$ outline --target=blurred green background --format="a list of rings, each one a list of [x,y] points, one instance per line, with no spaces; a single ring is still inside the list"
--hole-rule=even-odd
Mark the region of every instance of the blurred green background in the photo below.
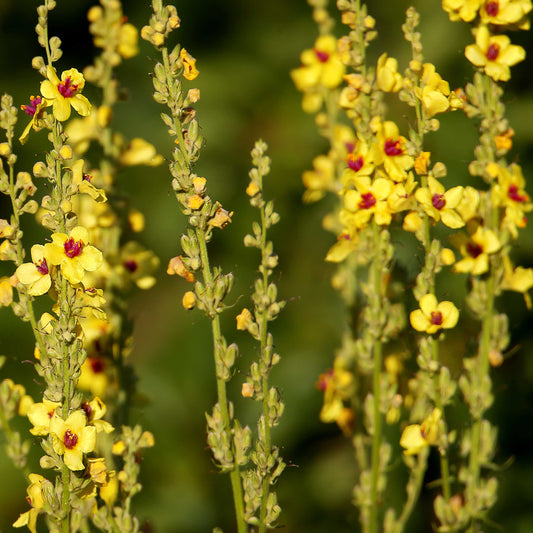
[[[281,361],[271,379],[282,391],[287,410],[273,436],[289,466],[279,481],[278,493],[283,512],[280,522],[286,532],[345,532],[358,530],[356,509],[351,505],[351,491],[356,479],[351,445],[334,426],[317,421],[322,399],[314,384],[319,374],[330,366],[343,329],[344,316],[341,300],[328,283],[333,268],[322,260],[335,238],[323,230],[320,223],[330,204],[327,200],[310,206],[302,205],[301,174],[326,147],[316,133],[312,118],[301,111],[300,98],[289,77],[289,70],[298,66],[300,50],[311,46],[317,33],[304,0],[270,0],[266,2],[204,0],[177,3],[182,26],[175,36],[197,59],[200,75],[194,84],[202,91],[197,113],[206,140],[197,174],[207,177],[211,195],[235,213],[232,224],[215,236],[211,248],[213,260],[235,273],[236,285],[228,301],[236,304],[224,317],[228,341],[241,344],[241,369],[245,372],[255,349],[244,334],[234,330],[234,317],[247,302],[258,259],[254,251],[241,245],[255,215],[243,191],[248,184],[249,152],[258,137],[268,142],[273,163],[266,189],[282,218],[271,234],[280,257],[278,286],[288,305],[272,329]],[[177,253],[184,222],[172,192],[166,168],[133,168],[121,177],[121,186],[131,195],[133,204],[146,214],[147,227],[139,239],[162,259],[156,288],[135,294],[130,309],[136,325],[132,359],[139,376],[139,390],[150,402],[134,411],[133,417],[156,435],[156,447],[146,453],[142,467],[143,491],[135,502],[137,515],[157,532],[205,532],[217,525],[234,530],[228,477],[217,475],[206,444],[204,414],[216,400],[209,327],[199,312],[186,313],[180,304],[186,282],[165,276],[166,261]],[[508,533],[533,532],[533,345],[531,319],[519,295],[507,295],[498,304],[509,312],[512,344],[521,349],[493,373],[496,401],[489,418],[500,428],[498,464],[514,459],[512,465],[497,473],[501,485],[500,498],[492,518]],[[31,69],[31,57],[41,53],[34,34],[37,2],[0,0],[0,92],[13,94],[17,107],[38,91],[40,76]],[[156,145],[162,154],[169,154],[169,140],[158,114],[164,110],[152,100],[149,73],[154,63],[154,50],[142,41],[140,54],[117,68],[117,75],[128,92],[128,101],[116,107],[115,128],[131,137],[140,135]],[[461,53],[470,39],[468,25],[450,22],[437,0],[414,2],[421,13],[425,56],[453,87],[464,85],[473,73]],[[527,180],[533,170],[533,84],[530,58],[512,70],[513,77],[506,87],[507,114],[516,133],[512,157],[522,165]],[[449,184],[468,184],[467,163],[471,160],[476,137],[475,125],[458,112],[442,117],[442,129],[428,140],[428,146],[449,167]],[[64,54],[58,68],[83,68],[94,55],[85,16],[93,1],[59,2],[51,18],[51,34],[62,37]],[[34,346],[27,326],[13,319],[11,312],[3,308],[0,319],[0,353],[9,357],[0,377],[15,376],[37,394],[39,385],[30,363]],[[369,0],[369,12],[376,18],[379,37],[369,52],[374,62],[383,50],[398,58],[402,69],[410,52],[399,29],[409,0]],[[0,452],[0,531],[7,531],[25,507],[25,482]],[[533,266],[533,234],[528,227],[517,242],[513,257],[523,266]],[[147,0],[125,0],[124,12],[138,28],[147,22],[151,12]],[[33,135],[21,156],[19,169],[30,169],[45,147],[44,134]],[[432,490],[425,491],[421,512],[411,523],[412,531],[428,531]],[[411,274],[418,266],[417,251],[399,243],[400,259]],[[521,32],[511,38],[531,51],[532,33]],[[406,109],[394,109],[403,132],[407,127]],[[255,419],[255,405],[239,404],[249,421]],[[464,294],[464,278],[448,289],[453,294]],[[7,205],[2,198],[0,218],[6,218]],[[234,397],[238,397],[239,379],[235,379]],[[25,220],[31,236],[33,221]],[[393,489],[396,477],[393,471],[390,477]]]

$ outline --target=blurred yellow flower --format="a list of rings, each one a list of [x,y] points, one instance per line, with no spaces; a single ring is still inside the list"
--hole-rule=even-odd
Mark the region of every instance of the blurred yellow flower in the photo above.
[[[404,455],[415,455],[419,453],[427,446],[438,444],[440,422],[442,415],[441,409],[435,408],[429,416],[420,424],[408,425],[404,430],[400,439],[400,444],[404,449]]]
[[[518,29],[529,30],[529,21],[526,17],[528,13],[532,10],[532,4],[531,0],[487,0],[482,6],[480,10],[480,16],[483,23],[497,25],[517,25]]]
[[[466,22],[471,22],[477,15],[483,0],[442,0],[442,7],[449,15],[450,20],[455,21],[462,20]]]
[[[378,59],[376,74],[376,82],[379,89],[385,92],[397,92],[402,88],[403,82],[402,75],[397,70],[398,66],[397,59],[390,57],[389,58],[385,52]]]
[[[120,156],[120,164],[127,166],[141,165],[154,166],[159,166],[164,160],[163,156],[157,153],[156,149],[152,144],[141,138],[133,138],[129,143],[124,152]]]
[[[410,313],[410,323],[415,330],[429,334],[433,334],[442,329],[450,329],[455,327],[459,318],[459,312],[455,305],[449,301],[438,302],[436,297],[432,294],[426,294],[420,299],[419,303],[420,309],[415,310]]]
[[[463,259],[454,264],[453,271],[463,273],[468,272],[474,275],[479,275],[487,272],[489,265],[489,255],[495,253],[501,248],[501,244],[497,236],[493,231],[478,225],[474,233],[469,236],[463,233],[455,234],[450,237],[450,241],[458,248],[463,256]]]

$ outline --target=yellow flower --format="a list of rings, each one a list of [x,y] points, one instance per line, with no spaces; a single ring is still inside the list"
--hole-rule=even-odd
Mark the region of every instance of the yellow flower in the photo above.
[[[488,27],[483,25],[478,28],[476,32],[476,44],[468,45],[465,50],[465,55],[467,59],[477,67],[483,67],[486,74],[496,81],[507,81],[510,77],[510,67],[521,61],[525,58],[525,50],[520,46],[510,44],[510,40],[508,36],[504,35],[495,35],[491,36]]]
[[[440,75],[436,72],[434,64],[426,63],[423,66],[423,71],[421,81],[421,88],[416,88],[416,95],[420,100],[427,117],[431,117],[439,113],[447,111],[450,107],[450,99],[449,101],[450,90],[448,82],[443,80]]]
[[[341,262],[356,249],[359,241],[356,234],[352,236],[345,232],[343,232],[337,237],[337,241],[328,251],[325,258],[325,261],[330,262],[337,263]]]
[[[10,306],[13,301],[13,288],[8,277],[0,277],[0,306],[6,306],[4,307]]]
[[[480,13],[481,19],[485,24],[502,25],[512,25],[517,24],[518,28],[526,30],[529,29],[529,22],[525,17],[533,8],[531,0],[487,0],[481,8]]]
[[[422,151],[417,157],[414,162],[414,168],[415,172],[419,175],[427,175],[430,159],[431,153]]]
[[[231,217],[233,214],[233,212],[229,212],[221,206],[219,206],[216,211],[213,217],[209,220],[208,225],[211,227],[216,227],[221,229],[225,227],[231,221]]]
[[[187,310],[191,310],[195,307],[196,303],[196,297],[193,291],[186,291],[183,296],[182,300],[182,304],[185,309]]]
[[[81,94],[85,84],[85,80],[83,76],[77,69],[73,68],[63,72],[60,81],[53,66],[47,66],[47,80],[43,81],[40,88],[42,94],[47,101],[47,105],[53,105],[53,113],[56,119],[60,121],[65,121],[70,117],[71,111],[71,105],[80,115],[85,116],[89,115],[91,109],[91,105],[87,98]]]
[[[87,401],[82,404],[82,408],[86,415],[88,424],[95,427],[97,432],[111,433],[114,429],[110,423],[102,419],[105,416],[107,408],[103,401],[99,397],[95,397],[92,401]]]
[[[65,464],[69,469],[74,471],[83,470],[85,467],[83,463],[83,454],[91,452],[95,449],[96,443],[96,427],[87,425],[87,418],[85,412],[80,409],[71,413],[66,420],[55,414],[50,423],[50,433],[53,439],[53,447],[55,452],[59,455],[63,455]]]
[[[13,525],[15,528],[27,526],[31,533],[37,533],[36,526],[36,519],[41,510],[44,506],[45,502],[42,489],[44,484],[48,484],[51,491],[52,489],[52,485],[49,480],[38,474],[31,473],[29,475],[29,479],[31,483],[27,489],[27,499],[31,507],[29,511],[22,513]]]
[[[104,396],[110,391],[108,371],[107,373],[108,365],[107,359],[99,356],[91,356],[86,359],[81,368],[81,373],[77,385],[78,389],[89,391],[95,396]]]
[[[187,268],[184,263],[181,256],[177,256],[170,259],[168,265],[167,270],[167,274],[172,275],[177,275],[184,278],[189,282],[194,282],[195,278],[194,273]]]
[[[403,79],[400,73],[397,72],[398,63],[396,59],[391,57],[389,58],[385,52],[378,59],[376,75],[376,81],[379,89],[385,92],[398,92],[402,87],[403,83]]]
[[[475,217],[479,215],[479,210],[480,194],[478,190],[471,186],[467,186],[463,188],[463,192],[462,199],[456,207],[456,211],[458,212],[462,219],[465,223]]]
[[[133,138],[128,145],[125,150],[120,156],[120,164],[127,166],[141,165],[154,166],[159,166],[164,160],[163,156],[157,153],[156,149],[152,144],[141,138]]]
[[[415,193],[415,198],[422,206],[426,214],[436,221],[440,220],[447,226],[454,229],[463,227],[465,223],[455,209],[461,201],[463,191],[463,187],[459,186],[454,187],[446,192],[443,185],[431,176],[428,176],[428,188],[419,188]]]
[[[406,181],[402,183],[396,183],[387,200],[391,213],[398,213],[413,208],[415,203],[413,199],[413,191],[416,187],[416,183],[412,172],[409,173]]]
[[[345,72],[345,68],[340,59],[337,50],[337,40],[331,35],[323,35],[318,37],[313,48],[303,51],[301,55],[301,60],[302,66],[292,71],[291,76],[298,90],[304,91],[321,86],[331,89],[337,87],[342,81]]]
[[[243,309],[240,314],[236,317],[237,326],[236,326],[238,330],[242,330],[243,331],[247,330],[249,325],[253,323],[253,318],[251,313],[247,308],[243,308]]]
[[[343,365],[336,360],[333,368],[320,375],[315,386],[324,393],[323,405],[319,416],[321,421],[326,423],[337,422],[343,431],[346,427],[346,414],[344,404],[344,400],[348,400],[352,394],[353,386],[353,374],[341,366]]]
[[[125,281],[133,281],[140,289],[147,290],[154,286],[156,279],[153,274],[159,266],[159,258],[150,250],[145,249],[141,244],[135,241],[130,241],[123,246],[120,253],[120,266],[117,267],[117,271]]]
[[[45,254],[50,264],[60,266],[63,275],[70,283],[75,284],[82,282],[86,271],[92,272],[98,269],[103,263],[103,257],[101,252],[93,246],[87,244],[89,240],[88,230],[81,226],[77,226],[71,230],[69,234],[59,233],[52,234],[52,243],[45,244]]]
[[[345,159],[347,165],[344,170],[341,178],[344,186],[346,187],[354,183],[355,178],[362,176],[370,176],[373,172],[375,167],[372,161],[372,155],[369,150],[368,145],[360,138],[355,144],[354,149],[349,153]]]
[[[510,168],[504,167],[497,167],[497,172],[498,182],[492,187],[492,197],[494,204],[507,207],[515,207],[525,212],[532,211],[533,205],[529,196],[525,190],[526,183],[520,166],[516,164],[512,164]]]
[[[438,444],[440,422],[442,415],[441,409],[435,408],[429,416],[424,420],[422,424],[418,424],[408,425],[404,430],[400,439],[400,444],[404,449],[404,455],[415,455],[419,453],[427,446]]]
[[[442,0],[442,7],[449,15],[450,20],[455,21],[462,20],[466,22],[471,22],[476,16],[483,0]]]
[[[451,242],[458,248],[463,256],[463,259],[457,262],[452,269],[456,272],[468,272],[474,275],[479,275],[487,272],[489,264],[489,254],[493,254],[501,248],[501,244],[498,238],[494,232],[479,225],[475,231],[469,238],[465,233],[455,234],[450,237]]]
[[[345,72],[345,68],[341,60],[338,52],[336,39],[331,35],[323,35],[318,37],[313,48],[303,51],[301,55],[301,60],[302,66],[291,71],[291,76],[297,89],[304,92],[303,107],[305,112],[312,113],[317,112],[321,107],[323,99],[320,89],[322,87],[333,89],[337,87],[341,84]]]
[[[24,145],[29,135],[30,129],[33,128],[35,130],[39,129],[38,123],[40,119],[44,118],[44,114],[43,109],[49,105],[47,101],[39,96],[36,97],[32,95],[30,98],[30,104],[22,105],[21,108],[26,114],[32,117],[30,121],[19,138],[19,142]]]
[[[509,290],[521,293],[523,294],[525,299],[527,308],[531,310],[531,299],[527,293],[533,286],[533,268],[524,268],[519,266],[514,268],[507,254],[503,259],[504,263],[504,276],[500,287],[504,290]]]
[[[44,398],[42,403],[34,403],[29,409],[27,413],[27,417],[34,427],[29,431],[34,435],[44,436],[48,434],[50,430],[50,423],[56,411],[61,405],[60,403],[50,401]]]
[[[361,177],[354,180],[356,190],[351,189],[345,192],[344,197],[344,209],[341,210],[339,217],[344,226],[348,228],[353,226],[358,229],[365,227],[373,215],[377,224],[382,225],[390,224],[391,220],[391,212],[388,205],[387,200],[393,189],[393,182],[384,178],[378,178],[373,183],[369,177]]]
[[[199,72],[196,67],[196,59],[189,54],[185,48],[180,49],[180,57],[183,63],[184,68],[184,72],[183,74],[186,79],[191,81],[195,79],[199,74]]]
[[[376,141],[373,145],[371,150],[372,154],[372,159],[375,165],[383,164],[386,172],[393,181],[398,182],[403,181],[407,176],[406,172],[412,167],[414,162],[412,157],[407,154],[405,148],[406,141],[405,137],[399,135],[399,129],[393,121],[377,122],[373,126],[376,132]]]
[[[128,59],[137,55],[139,51],[138,44],[138,29],[130,23],[125,23],[121,25],[119,32],[119,40],[117,48],[117,51],[123,58]]]
[[[51,286],[51,277],[49,272],[49,268],[45,254],[45,247],[41,245],[34,245],[31,249],[32,263],[25,263],[19,266],[16,271],[17,277],[21,283],[28,286],[28,293],[33,296],[37,296],[47,293]]]
[[[415,330],[429,334],[433,334],[442,329],[449,329],[454,328],[458,321],[459,315],[459,311],[451,301],[443,301],[439,303],[433,294],[426,294],[419,300],[420,309],[415,310],[410,313],[410,323]]]
[[[72,166],[72,182],[78,193],[83,193],[87,194],[97,202],[103,202],[107,201],[106,192],[102,189],[96,188],[91,182],[92,176],[83,172],[84,160],[80,159]]]
[[[303,196],[304,202],[312,203],[319,200],[324,196],[326,191],[334,190],[335,179],[335,164],[331,157],[324,155],[319,155],[312,160],[313,170],[304,171],[302,175],[302,181],[306,189]]]
[[[107,482],[107,483],[99,488],[99,495],[110,509],[118,496],[119,486],[119,480],[115,477],[111,477]]]

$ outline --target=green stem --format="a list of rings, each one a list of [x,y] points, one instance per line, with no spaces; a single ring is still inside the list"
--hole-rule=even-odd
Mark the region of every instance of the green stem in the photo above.
[[[244,518],[244,503],[239,466],[235,463],[230,473],[230,477],[232,489],[237,523],[238,533],[246,533],[247,530]],[[202,269],[205,287],[209,291],[214,285],[213,276],[211,271],[205,235],[204,231],[197,229],[196,234],[198,240],[202,265]],[[231,423],[229,412],[227,396],[226,383],[223,379],[217,377],[217,398],[224,426],[229,436],[231,433]],[[216,364],[216,358],[219,357],[219,348],[222,344],[222,337],[220,323],[220,319],[215,309],[208,310],[207,313],[211,321],[213,344],[213,350]],[[232,441],[231,447],[234,453],[234,446]]]
[[[372,452],[371,471],[371,503],[369,521],[369,533],[377,533],[378,529],[378,486],[380,470],[379,466],[382,422],[382,418],[380,410],[380,381],[382,361],[382,344],[380,330],[376,335],[374,342],[373,353],[374,358],[373,375],[373,393],[374,399]],[[374,256],[372,266],[373,293],[378,306],[373,309],[379,309],[381,297],[381,251],[379,229],[377,224],[373,221]]]
[[[270,366],[270,360],[265,360],[272,354],[267,354],[267,348],[268,322],[266,309],[262,308],[260,319],[260,357],[262,357],[264,362],[262,384],[262,402],[263,414],[265,421],[265,453],[270,454],[271,448],[271,434],[268,399],[268,373]],[[267,229],[266,224],[265,207],[264,203],[260,209],[262,233],[261,237],[262,267],[262,275],[263,293],[266,294],[268,289],[268,271],[266,249],[266,237]],[[262,481],[259,533],[264,533],[266,529],[267,506],[269,493],[270,481],[267,473]],[[259,187],[262,189],[262,182]]]
[[[430,448],[425,446],[417,456],[417,466],[411,471],[410,478],[408,485],[410,489],[407,494],[407,499],[405,503],[400,516],[397,522],[397,527],[396,532],[401,533],[404,529],[418,501],[422,487],[425,473],[427,468],[427,462]]]

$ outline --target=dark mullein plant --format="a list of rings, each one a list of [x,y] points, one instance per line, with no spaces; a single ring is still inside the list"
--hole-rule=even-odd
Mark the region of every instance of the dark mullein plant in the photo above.
[[[136,53],[137,29],[124,23],[120,1],[103,0],[88,13],[96,46],[106,50],[85,75],[74,67],[59,73],[55,65],[63,56],[59,37],[49,37],[48,19],[57,2],[48,0],[37,8],[38,18],[36,33],[45,55],[33,57],[32,66],[44,78],[40,85],[40,96],[32,96],[22,109],[29,118],[18,140],[24,144],[30,135],[46,137],[50,146],[42,151],[44,157],[33,164],[32,175],[42,183],[36,187],[29,172],[16,172],[17,150],[14,133],[19,115],[8,94],[2,98],[1,126],[7,135],[1,150],[9,168],[1,172],[2,192],[10,197],[12,209],[10,220],[2,220],[2,259],[14,263],[14,273],[2,282],[6,292],[3,304],[10,305],[17,316],[30,323],[35,339],[35,369],[43,385],[42,398],[35,403],[22,387],[7,379],[1,383],[0,421],[7,436],[7,452],[28,478],[28,509],[12,525],[36,531],[38,519],[46,524],[49,530],[67,532],[89,529],[91,523],[101,531],[139,531],[140,523],[131,510],[131,497],[140,490],[138,460],[142,449],[154,445],[153,435],[139,427],[128,428],[126,411],[133,401],[131,383],[123,379],[132,329],[126,312],[125,293],[118,290],[128,283],[147,288],[154,282],[151,274],[158,261],[139,248],[123,242],[128,221],[139,230],[140,213],[126,210],[123,199],[119,204],[113,178],[118,168],[140,163],[157,164],[163,160],[154,153],[146,159],[148,142],[142,148],[131,146],[111,130],[112,106],[117,100],[117,87],[111,68]],[[12,429],[10,421],[16,413],[27,417],[33,427],[29,430],[44,450],[39,462],[44,474],[30,472],[27,459],[30,442]],[[29,251],[22,224],[22,214],[36,214],[38,222],[49,232],[48,242],[33,244]],[[104,95],[102,105],[97,108],[82,94],[88,80],[97,81]],[[99,165],[80,159],[94,139],[100,141],[104,154]],[[97,345],[102,362],[105,354],[107,363],[95,364],[94,351]],[[49,310],[37,316],[34,300]],[[133,260],[138,262],[144,275],[134,275]],[[123,427],[121,435],[106,418]],[[39,203],[31,197],[44,190]],[[105,29],[97,22],[105,14]],[[103,373],[106,364],[111,370]]]
[[[304,200],[315,201],[332,192],[339,200],[333,213],[328,214],[323,224],[338,236],[325,259],[339,265],[331,281],[348,306],[349,325],[332,368],[320,376],[317,386],[325,393],[320,418],[325,422],[336,422],[353,443],[359,472],[354,494],[364,532],[404,532],[421,492],[431,445],[439,448],[440,476],[434,507],[439,531],[479,531],[496,499],[496,477],[483,478],[481,469],[489,467],[494,457],[496,432],[483,415],[493,402],[489,368],[501,364],[509,340],[506,315],[496,312],[494,300],[504,289],[522,292],[529,308],[528,290],[533,286],[533,270],[514,266],[509,257],[511,246],[532,207],[519,165],[506,163],[513,132],[504,116],[501,82],[510,79],[510,67],[524,58],[524,49],[512,44],[502,29],[527,29],[530,1],[504,2],[442,1],[451,19],[472,22],[476,43],[466,46],[465,56],[478,68],[472,83],[453,92],[432,63],[424,61],[418,13],[410,7],[402,28],[412,56],[402,74],[396,59],[383,52],[375,65],[368,61],[367,48],[376,36],[375,22],[361,0],[340,0],[336,3],[348,33],[337,39],[332,32],[333,23],[324,0],[309,0],[320,33],[312,48],[301,53],[301,66],[291,72],[296,86],[303,94],[303,110],[315,114],[318,131],[329,141],[329,152],[314,159],[312,171],[304,172]],[[445,188],[446,165],[438,160],[438,147],[432,153],[426,149],[426,137],[440,128],[440,115],[461,109],[470,117],[480,119],[480,143],[467,172],[486,181],[477,188],[470,184]],[[439,275],[444,270],[470,274],[470,293],[465,302],[481,322],[477,353],[464,353],[464,370],[455,376],[444,355],[458,338],[457,328],[465,305],[448,300]],[[407,280],[419,305],[407,315],[408,303],[397,298],[406,291],[404,274],[395,269],[397,255],[389,231],[400,229],[415,236],[423,250],[422,268],[414,280]],[[402,447],[408,473],[405,502],[400,506],[386,499],[387,478]],[[400,125],[388,118],[384,95],[394,94],[412,110],[404,136]],[[446,412],[461,405],[471,411],[472,428],[464,431],[450,426]],[[451,229],[450,242],[464,257],[456,261],[454,250],[446,245],[440,227]],[[399,444],[389,440],[392,431],[384,429],[384,424],[402,429]],[[454,442],[460,442],[460,457],[450,456]]]
[[[237,529],[241,533],[248,531],[248,525],[256,526],[260,532],[274,527],[280,511],[275,492],[271,489],[284,467],[278,448],[272,445],[271,431],[284,410],[279,391],[268,382],[271,367],[279,362],[279,356],[273,352],[273,339],[268,330],[268,323],[276,318],[283,305],[277,298],[277,287],[268,279],[278,262],[272,244],[266,240],[266,232],[279,218],[271,203],[263,200],[262,181],[268,172],[270,164],[264,143],[258,142],[251,154],[255,168],[250,172],[251,182],[247,189],[252,205],[260,209],[261,223],[254,223],[253,234],[246,237],[244,245],[258,248],[261,252],[260,278],[256,282],[253,296],[254,312],[244,309],[237,319],[237,328],[249,331],[260,344],[259,360],[251,365],[249,377],[242,387],[242,395],[262,402],[255,438],[251,427],[242,425],[237,417],[234,404],[228,396],[228,382],[235,376],[238,351],[237,343],[228,343],[221,327],[221,315],[227,308],[225,300],[233,285],[233,274],[211,264],[208,245],[217,229],[221,229],[231,222],[232,213],[208,195],[206,178],[196,174],[194,168],[204,141],[193,106],[201,96],[197,88],[186,89],[186,82],[195,80],[199,74],[194,57],[180,43],[171,48],[168,42],[170,34],[182,24],[175,7],[153,0],[151,23],[142,29],[141,36],[151,43],[161,55],[160,61],[155,64],[153,74],[154,100],[168,107],[168,112],[160,115],[174,141],[169,169],[172,177],[172,186],[182,212],[188,219],[188,229],[180,238],[182,254],[171,259],[167,270],[169,274],[181,276],[193,286],[183,294],[182,304],[186,310],[200,309],[211,323],[217,401],[210,413],[206,413],[207,427],[207,441],[219,470],[230,475]]]

